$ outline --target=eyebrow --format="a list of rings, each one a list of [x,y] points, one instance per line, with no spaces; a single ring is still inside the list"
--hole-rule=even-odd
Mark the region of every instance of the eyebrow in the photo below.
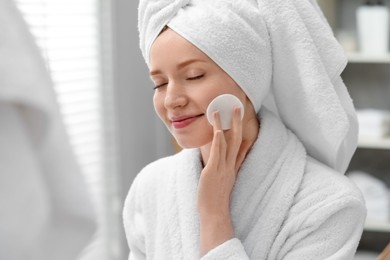
[[[181,63],[176,66],[177,69],[180,69],[189,65],[190,64],[197,62],[205,62],[205,61],[198,59],[191,59],[187,60]],[[154,70],[150,72],[150,76],[157,75],[155,74],[160,74],[163,72],[160,70]]]

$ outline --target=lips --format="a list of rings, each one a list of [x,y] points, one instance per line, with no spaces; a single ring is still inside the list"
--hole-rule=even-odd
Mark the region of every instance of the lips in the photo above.
[[[185,128],[186,127],[192,123],[196,120],[204,115],[205,114],[198,114],[200,115],[188,116],[172,117],[171,120],[173,127],[177,129]]]

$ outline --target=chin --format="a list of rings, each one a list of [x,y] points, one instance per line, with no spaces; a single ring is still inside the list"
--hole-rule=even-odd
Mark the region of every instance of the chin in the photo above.
[[[198,148],[202,146],[200,145],[199,145],[193,142],[194,141],[190,142],[186,142],[180,141],[176,139],[177,144],[182,148],[185,149]]]
[[[213,140],[209,138],[208,138],[205,140],[197,137],[189,138],[178,138],[174,136],[175,139],[177,143],[180,147],[184,149],[199,148],[207,144]]]

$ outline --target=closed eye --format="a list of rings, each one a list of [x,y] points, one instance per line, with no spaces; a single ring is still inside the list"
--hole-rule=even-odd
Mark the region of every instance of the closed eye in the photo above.
[[[204,74],[199,75],[194,77],[187,78],[187,80],[196,80],[200,79],[204,77]],[[153,89],[155,90],[168,84],[169,83],[161,83],[163,84],[156,85]]]
[[[201,78],[205,75],[204,74],[197,76],[188,78],[187,80],[196,80]]]
[[[163,85],[167,85],[167,83],[162,83],[164,84],[156,85],[153,89],[155,90],[159,88],[165,86]]]

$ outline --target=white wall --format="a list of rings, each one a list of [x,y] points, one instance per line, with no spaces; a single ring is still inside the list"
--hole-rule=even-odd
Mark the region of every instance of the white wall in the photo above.
[[[133,179],[140,169],[150,162],[160,157],[172,154],[173,150],[170,143],[170,135],[166,129],[155,114],[152,101],[153,93],[153,85],[148,75],[148,70],[140,51],[137,24],[137,17],[138,1],[120,0],[113,1],[113,12],[114,56],[114,75],[117,118],[118,126],[120,167],[122,196],[124,200]]]

